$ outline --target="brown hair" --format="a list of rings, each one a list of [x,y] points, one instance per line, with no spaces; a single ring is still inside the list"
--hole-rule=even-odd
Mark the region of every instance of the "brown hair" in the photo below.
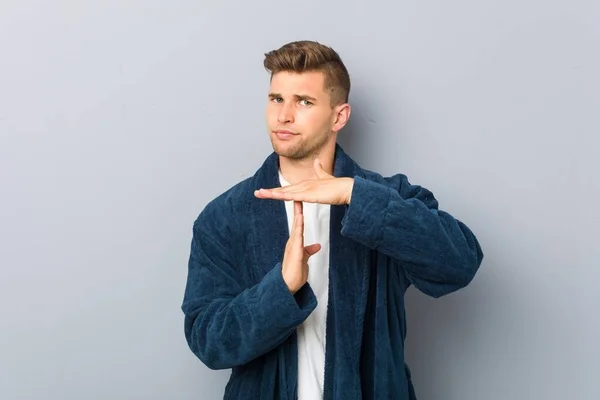
[[[271,78],[275,73],[282,72],[292,72],[299,73],[313,71],[319,71],[324,73],[325,77],[325,89],[330,93],[332,106],[348,102],[350,87],[350,78],[348,72],[339,55],[332,48],[313,41],[297,41],[288,43],[277,49],[269,52],[265,54],[264,65],[265,69],[271,73]]]

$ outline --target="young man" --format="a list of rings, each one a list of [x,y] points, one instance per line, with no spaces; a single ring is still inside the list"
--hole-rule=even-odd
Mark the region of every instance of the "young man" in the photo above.
[[[404,340],[407,332],[403,296],[410,285],[435,298],[465,287],[473,278],[484,256],[476,238],[466,225],[442,210],[430,191],[409,183],[404,174],[385,177],[359,167],[335,141],[351,115],[348,99],[351,78],[335,50],[312,41],[293,42],[267,54],[263,64],[272,75],[266,113],[269,135],[274,151],[253,176],[239,183],[209,203],[194,223],[187,283],[182,308],[185,315],[185,335],[192,352],[211,369],[233,368],[224,399],[288,400],[416,399],[408,368],[404,361]]]

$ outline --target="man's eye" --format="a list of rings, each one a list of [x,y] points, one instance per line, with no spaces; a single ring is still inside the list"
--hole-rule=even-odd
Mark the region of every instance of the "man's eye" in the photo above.
[[[276,103],[279,103],[283,101],[283,99],[279,97],[274,97],[276,98],[272,98],[272,101]]]
[[[304,99],[305,100],[301,100],[300,103],[304,106],[309,106],[313,104],[313,103],[309,101]]]

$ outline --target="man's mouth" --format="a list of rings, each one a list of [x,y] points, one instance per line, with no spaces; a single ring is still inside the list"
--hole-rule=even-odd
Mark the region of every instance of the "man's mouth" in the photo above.
[[[277,137],[281,139],[287,139],[297,135],[297,134],[291,131],[285,130],[276,130],[274,132]]]

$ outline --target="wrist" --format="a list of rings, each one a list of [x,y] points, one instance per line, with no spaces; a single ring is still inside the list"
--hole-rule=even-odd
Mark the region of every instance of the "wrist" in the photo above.
[[[287,277],[285,273],[282,273],[282,277],[285,284],[292,295],[294,295],[299,289],[298,285],[295,285],[291,282],[290,281],[291,279]]]
[[[354,179],[352,178],[348,178],[348,185],[346,199],[346,204],[350,206],[351,200],[354,184]]]

